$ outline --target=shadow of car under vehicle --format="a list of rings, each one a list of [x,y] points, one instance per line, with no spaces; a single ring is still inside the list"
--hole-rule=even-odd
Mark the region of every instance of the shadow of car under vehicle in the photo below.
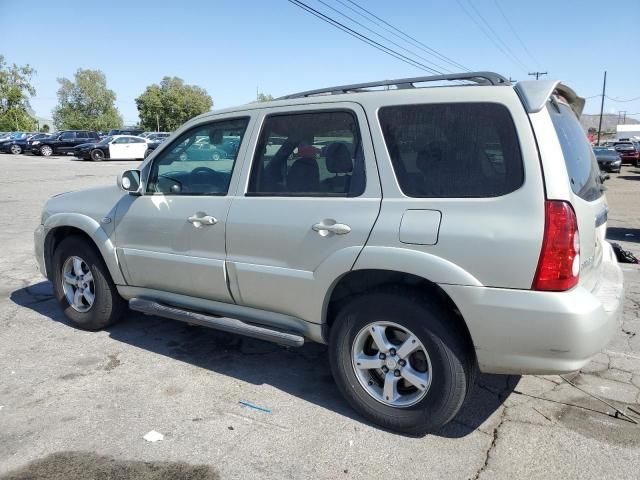
[[[307,343],[302,348],[287,348],[263,341],[153,316],[148,316],[130,311],[121,322],[106,329],[112,339],[253,384],[258,385],[266,383],[285,392],[360,422],[371,424],[355,413],[340,394],[331,375],[326,345]],[[470,434],[485,422],[501,405],[514,389],[520,377],[514,376],[482,374],[477,381],[483,388],[475,387],[455,419],[434,435],[458,439]],[[54,298],[50,282],[42,282],[13,291],[10,297],[13,302],[72,328],[76,328],[65,316]]]
[[[622,241],[629,242],[640,243],[640,229],[638,228],[609,227],[608,226],[606,234],[606,240]]]

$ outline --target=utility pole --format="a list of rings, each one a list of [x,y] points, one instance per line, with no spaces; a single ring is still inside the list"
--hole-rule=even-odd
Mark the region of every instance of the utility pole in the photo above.
[[[527,74],[530,76],[535,76],[537,81],[538,79],[539,81],[539,77],[543,75],[547,75],[547,72],[541,72],[537,71],[535,72],[531,72]]]
[[[620,111],[619,113],[619,117],[622,117],[622,124],[626,124],[626,117],[627,111]]]
[[[600,114],[598,131],[597,140],[597,145],[600,145],[601,128],[602,124],[602,119],[604,102],[606,89],[606,81],[607,73],[605,70],[604,74],[603,87],[601,101],[601,107]]]

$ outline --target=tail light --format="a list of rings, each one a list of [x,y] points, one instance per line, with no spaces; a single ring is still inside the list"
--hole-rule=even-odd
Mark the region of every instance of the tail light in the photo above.
[[[537,269],[532,286],[533,290],[554,291],[565,291],[570,289],[578,283],[579,279],[580,264],[579,245],[580,245],[577,220],[574,210],[568,203],[562,201],[546,200],[545,205],[545,224],[543,242]]]

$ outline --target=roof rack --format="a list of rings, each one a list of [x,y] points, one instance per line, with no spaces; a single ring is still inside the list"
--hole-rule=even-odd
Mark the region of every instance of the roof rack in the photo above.
[[[467,73],[452,74],[429,76],[417,77],[393,80],[386,80],[332,87],[306,91],[285,96],[278,98],[278,100],[301,98],[321,94],[339,94],[351,92],[357,92],[367,88],[390,86],[394,86],[398,89],[416,88],[414,84],[417,83],[443,81],[457,81],[464,80],[473,82],[479,85],[503,85],[507,86],[511,85],[510,81],[504,77],[496,73],[490,72],[469,72]]]

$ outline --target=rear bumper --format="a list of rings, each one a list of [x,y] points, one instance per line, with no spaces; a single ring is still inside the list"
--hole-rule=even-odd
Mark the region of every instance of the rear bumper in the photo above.
[[[606,346],[618,327],[623,303],[623,276],[611,247],[607,242],[604,255],[600,282],[594,290],[590,292],[579,286],[567,292],[546,292],[479,287],[441,285],[458,307],[470,331],[481,371],[487,373],[534,374],[564,373],[578,370]]]

